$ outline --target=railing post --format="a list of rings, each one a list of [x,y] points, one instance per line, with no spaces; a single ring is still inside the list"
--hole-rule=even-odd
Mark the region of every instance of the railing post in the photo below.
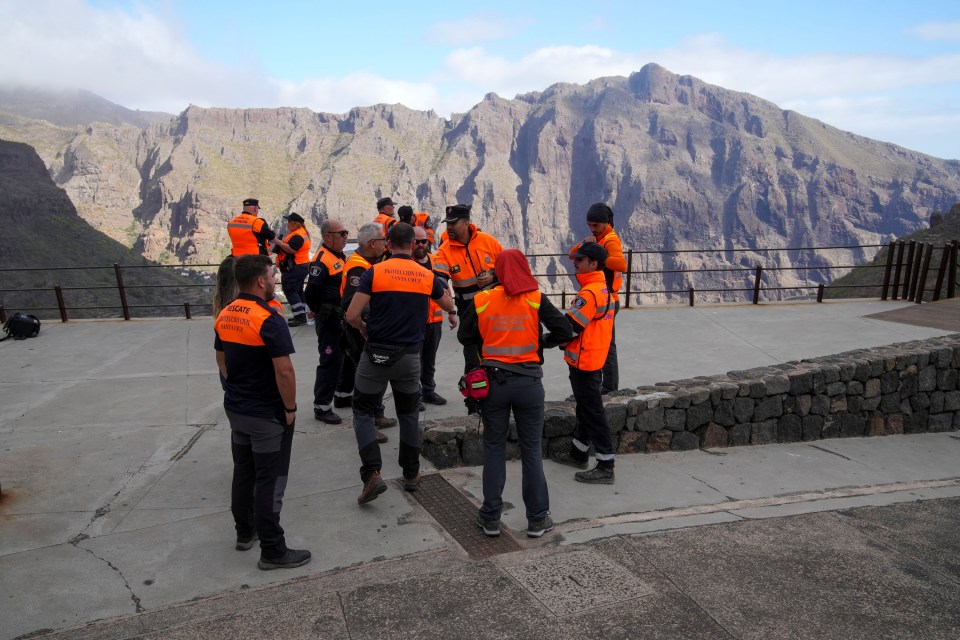
[[[904,242],[899,240],[897,250],[896,265],[892,295],[892,299],[897,301],[900,282],[901,271],[904,249]]]
[[[893,263],[893,256],[895,243],[891,241],[888,246],[888,253],[886,261],[881,296],[881,300],[885,301],[888,297],[888,291]]]
[[[626,275],[625,308],[630,308],[630,298],[632,283],[632,275],[633,251],[631,248],[627,253],[627,270]]]
[[[121,270],[119,263],[114,263],[114,268],[121,302],[123,314],[125,320],[130,320],[130,312],[126,296]]]
[[[0,323],[4,323],[8,320],[7,319],[4,307],[3,305],[0,305]]]
[[[923,294],[925,287],[929,268],[932,257],[933,247],[933,243],[928,243],[926,246],[926,250],[920,275],[917,289],[915,297],[915,302],[918,304],[922,303]],[[918,262],[920,256],[918,254]]]
[[[956,276],[958,257],[958,245],[957,241],[952,241],[950,247],[950,258],[948,267],[947,282],[947,298],[951,299],[955,297],[956,287]]]
[[[189,302],[185,302],[184,304],[185,316],[187,320],[191,320],[192,318],[191,314],[190,303]]]
[[[908,245],[907,258],[905,264],[905,268],[903,280],[903,294],[901,297],[906,300],[912,300],[913,296],[913,289],[911,285],[913,281],[912,276],[917,244],[915,240],[911,240]]]
[[[68,321],[68,318],[65,304],[61,286],[57,285],[54,289],[56,297],[61,320],[64,323]]]
[[[950,245],[943,245],[935,286],[933,292],[932,301],[937,302],[940,298],[940,292],[943,286],[947,266],[949,262],[949,257]]]
[[[566,309],[566,303],[565,298],[566,300],[566,293],[564,289],[561,294],[561,304],[560,309]]]
[[[918,243],[914,257],[914,262],[911,273],[910,288],[908,300],[914,301],[916,298],[916,293],[918,285],[925,245],[923,242]]]
[[[694,305],[694,291],[695,291],[693,287],[689,287],[689,306],[693,307]]]
[[[758,264],[756,268],[754,287],[753,298],[753,304],[758,304],[759,300],[760,289],[762,272],[762,267]]]
[[[818,287],[817,300],[818,303],[822,303],[823,299],[824,291],[825,288],[823,283],[819,283]]]

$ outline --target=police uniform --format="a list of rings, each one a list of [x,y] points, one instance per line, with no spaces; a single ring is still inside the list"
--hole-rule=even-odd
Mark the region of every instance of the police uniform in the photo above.
[[[295,353],[291,337],[283,316],[261,299],[251,294],[241,292],[238,297],[222,310],[215,321],[215,349],[224,355],[227,378],[222,381],[224,389],[224,406],[231,428],[231,446],[234,465],[231,503],[238,539],[249,539],[255,531],[260,540],[262,559],[280,558],[287,552],[284,531],[280,525],[280,512],[289,469],[294,425],[285,424],[284,404],[278,388],[272,359]]]
[[[502,494],[506,477],[506,448],[511,410],[517,427],[522,463],[522,494],[529,524],[542,523],[549,512],[549,495],[542,465],[542,429],[544,413],[544,390],[542,382],[542,348],[567,343],[573,336],[566,318],[537,290],[524,292],[510,297],[501,285],[493,289],[477,293],[473,301],[477,313],[465,319],[467,334],[479,333],[482,343],[482,364],[489,374],[489,391],[487,397],[480,400],[484,428],[483,503],[479,511],[480,518],[487,521],[499,521],[503,509]],[[541,324],[551,332],[541,338]]]
[[[588,458],[588,449],[593,443],[598,468],[613,470],[615,452],[602,398],[601,385],[601,370],[606,359],[613,328],[613,300],[608,290],[604,271],[598,271],[575,275],[581,287],[567,316],[573,330],[577,335],[564,349],[564,359],[568,365],[569,375],[576,404],[576,416],[577,422],[570,451],[570,458],[585,463]]]
[[[448,239],[439,247],[434,259],[434,270],[452,282],[454,291],[454,299],[460,318],[474,311],[472,299],[480,289],[477,278],[484,271],[493,271],[497,257],[503,249],[500,244],[493,236],[478,230],[474,224],[469,225],[470,237],[466,244]],[[480,345],[468,342],[462,328],[458,333],[458,340],[462,343],[466,371],[476,368],[480,362]],[[469,208],[464,207],[468,213]]]
[[[375,415],[388,383],[392,389],[400,427],[399,462],[406,480],[417,478],[419,471],[420,435],[418,426],[420,389],[420,356],[427,318],[429,298],[440,300],[445,292],[442,280],[435,274],[417,263],[409,255],[398,255],[374,265],[360,276],[356,291],[370,296],[369,311],[366,324],[368,338],[357,367],[353,399],[354,428],[361,460],[360,474],[364,484],[380,471],[382,464],[380,448],[376,440]]]
[[[338,423],[342,420],[332,410],[332,405],[336,398],[351,398],[353,389],[353,365],[344,366],[344,356],[342,324],[341,293],[347,259],[344,253],[335,251],[322,244],[310,265],[305,294],[306,302],[316,317],[315,328],[318,342],[319,362],[317,366],[314,387],[314,416],[331,423]]]

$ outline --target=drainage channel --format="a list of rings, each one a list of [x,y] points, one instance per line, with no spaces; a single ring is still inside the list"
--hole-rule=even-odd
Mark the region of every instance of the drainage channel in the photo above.
[[[424,475],[417,491],[412,494],[425,509],[456,541],[468,554],[472,559],[484,559],[497,555],[522,550],[520,545],[501,524],[501,535],[497,537],[486,536],[476,524],[477,508],[460,492],[450,484],[439,474]]]

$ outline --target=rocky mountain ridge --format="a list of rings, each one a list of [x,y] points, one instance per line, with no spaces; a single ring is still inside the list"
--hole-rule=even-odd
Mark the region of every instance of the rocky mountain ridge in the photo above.
[[[877,244],[920,228],[933,210],[945,210],[960,199],[960,164],[844,132],[751,95],[734,92],[650,64],[628,77],[599,78],[584,85],[560,84],[508,100],[491,93],[468,112],[447,118],[393,104],[356,108],[345,114],[316,113],[306,109],[207,109],[191,106],[171,121],[146,126],[93,124],[76,131],[60,149],[54,142],[65,136],[63,127],[11,126],[0,117],[0,138],[33,138],[56,183],[65,189],[85,220],[154,260],[216,263],[229,247],[225,227],[244,197],[257,196],[271,217],[294,210],[316,224],[329,217],[341,218],[352,230],[375,216],[375,200],[385,195],[438,216],[448,203],[471,202],[476,222],[506,245],[536,254],[555,254],[536,260],[535,271],[553,274],[554,288],[571,287],[562,253],[587,232],[583,214],[593,201],[610,202],[616,213],[615,225],[626,247],[639,251],[695,248],[720,250],[689,254],[643,254],[633,268],[646,271],[688,269],[697,272],[643,275],[643,290],[703,288],[729,281],[731,276],[703,271],[719,265],[752,265],[762,258],[784,267],[824,260],[836,263],[868,260],[875,249],[850,249],[800,257],[783,252],[771,258],[758,251],[730,253],[735,248]],[[780,272],[771,284],[817,282],[826,274]],[[649,294],[645,300],[664,301],[664,294]]]

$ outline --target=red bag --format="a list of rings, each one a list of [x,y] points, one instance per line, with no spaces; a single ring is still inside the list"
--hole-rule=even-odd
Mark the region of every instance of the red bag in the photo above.
[[[474,369],[462,376],[458,384],[459,389],[463,396],[470,398],[482,399],[488,395],[489,389],[489,379],[486,371],[482,368]]]

